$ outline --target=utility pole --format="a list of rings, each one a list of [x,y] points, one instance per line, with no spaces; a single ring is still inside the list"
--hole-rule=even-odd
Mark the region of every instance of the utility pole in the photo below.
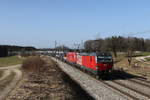
[[[84,48],[84,42],[85,41],[81,40],[80,47],[80,51],[81,53]]]
[[[56,55],[56,51],[57,41],[55,41],[55,48],[54,46],[55,53],[55,57]]]
[[[75,50],[79,50],[81,45],[79,44],[81,43],[74,43],[75,49]]]

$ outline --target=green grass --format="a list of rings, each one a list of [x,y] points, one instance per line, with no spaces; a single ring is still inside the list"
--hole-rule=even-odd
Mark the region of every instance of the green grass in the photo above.
[[[2,77],[3,71],[0,70],[0,79]]]
[[[150,61],[150,58],[144,58],[148,61]]]
[[[134,54],[134,57],[145,56],[146,56],[150,55],[150,52],[140,52],[142,53],[138,53]]]
[[[23,61],[19,58],[17,57],[19,56],[12,56],[10,57],[0,57],[0,67],[11,66],[12,65],[21,64],[22,62]]]
[[[148,56],[150,55],[150,52],[142,52],[140,53],[133,53],[133,57]],[[117,56],[116,60],[119,61],[125,58],[127,58],[127,53],[123,53],[125,54],[117,54]],[[145,59],[148,61],[150,61],[150,58]]]

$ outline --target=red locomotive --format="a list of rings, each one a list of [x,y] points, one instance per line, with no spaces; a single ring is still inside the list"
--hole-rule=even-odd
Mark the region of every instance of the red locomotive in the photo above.
[[[113,66],[113,59],[110,53],[80,53],[72,52],[68,52],[66,55],[66,60],[72,63],[76,64],[82,68],[83,69],[93,73],[94,74],[98,76],[100,76],[105,73],[109,73],[112,70]]]

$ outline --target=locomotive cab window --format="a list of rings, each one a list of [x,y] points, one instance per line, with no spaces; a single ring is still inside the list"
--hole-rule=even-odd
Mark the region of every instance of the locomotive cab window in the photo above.
[[[97,56],[97,62],[112,62],[113,61],[111,56]]]

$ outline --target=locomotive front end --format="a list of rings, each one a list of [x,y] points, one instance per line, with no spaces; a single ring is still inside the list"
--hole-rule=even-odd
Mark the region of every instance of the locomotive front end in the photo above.
[[[97,62],[97,71],[99,74],[108,73],[113,69],[113,58],[111,54],[109,53],[99,53],[101,54],[97,54],[96,58]]]

